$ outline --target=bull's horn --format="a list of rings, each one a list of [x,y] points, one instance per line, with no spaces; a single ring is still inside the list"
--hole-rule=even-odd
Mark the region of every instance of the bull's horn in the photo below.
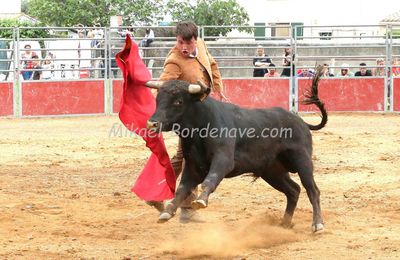
[[[149,81],[144,85],[147,87],[151,88],[158,89],[162,86],[163,82],[164,81]]]
[[[206,85],[200,80],[197,81],[200,86],[202,87],[203,91],[206,91],[209,87]]]
[[[194,84],[190,84],[188,87],[188,92],[192,94],[194,94],[201,93],[202,91],[202,87],[200,85]]]

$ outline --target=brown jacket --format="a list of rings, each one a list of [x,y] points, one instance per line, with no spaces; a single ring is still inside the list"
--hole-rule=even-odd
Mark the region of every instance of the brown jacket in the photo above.
[[[192,58],[184,57],[179,50],[175,46],[168,54],[164,65],[164,69],[159,80],[164,81],[177,79],[186,81],[195,85],[199,79],[200,80],[212,88],[213,92],[221,92],[223,88],[221,77],[217,64],[214,59],[208,51],[204,41],[198,39],[197,44],[198,54],[196,58]]]

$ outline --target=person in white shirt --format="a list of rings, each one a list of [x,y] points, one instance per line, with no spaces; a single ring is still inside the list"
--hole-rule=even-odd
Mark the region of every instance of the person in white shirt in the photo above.
[[[141,47],[149,47],[150,45],[154,40],[154,31],[152,29],[148,28],[146,28],[146,31],[145,35],[140,44]]]

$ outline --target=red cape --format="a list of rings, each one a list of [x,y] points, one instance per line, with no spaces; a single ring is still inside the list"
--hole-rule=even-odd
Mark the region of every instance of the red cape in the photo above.
[[[133,186],[132,191],[140,198],[147,201],[162,201],[168,199],[173,198],[175,190],[176,180],[174,172],[161,134],[154,135],[149,135],[145,125],[147,121],[155,111],[156,107],[155,99],[149,88],[144,85],[151,79],[151,75],[139,55],[138,47],[127,34],[123,50],[116,55],[116,61],[123,74],[124,83],[119,118],[128,129],[141,136],[145,141],[147,146],[152,152],[150,158]]]

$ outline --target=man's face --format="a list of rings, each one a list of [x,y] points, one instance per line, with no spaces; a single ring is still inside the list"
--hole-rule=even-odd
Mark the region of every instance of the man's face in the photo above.
[[[360,71],[361,75],[365,75],[367,70],[366,67],[360,67]]]
[[[195,38],[193,37],[189,40],[185,41],[181,36],[177,36],[176,39],[176,45],[179,50],[183,56],[188,57],[189,57],[190,54],[195,54],[196,48],[196,44],[197,42]]]
[[[264,54],[264,49],[260,48],[258,48],[257,51],[257,56],[263,56]]]
[[[30,51],[31,47],[29,46],[25,46],[25,50],[26,48],[25,52],[26,54],[30,54],[31,53],[31,49]]]

